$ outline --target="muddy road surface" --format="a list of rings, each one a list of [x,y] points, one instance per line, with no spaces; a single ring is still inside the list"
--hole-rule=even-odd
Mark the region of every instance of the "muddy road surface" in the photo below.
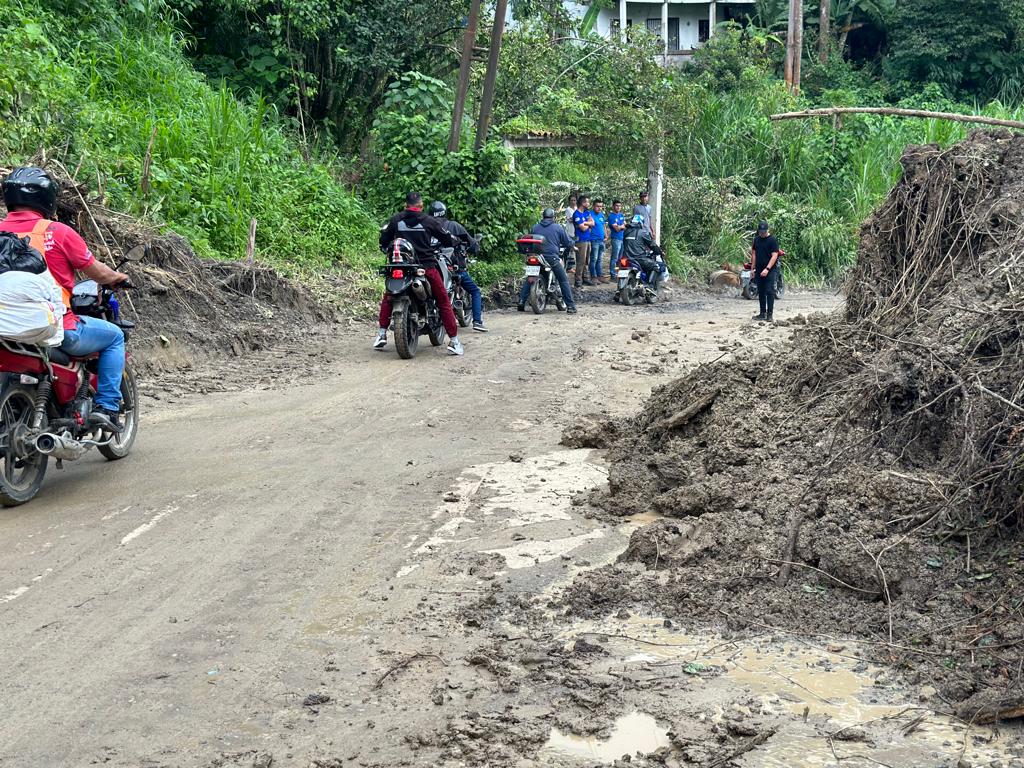
[[[997,734],[967,733],[923,717],[908,744],[897,716],[914,692],[893,685],[878,693],[878,671],[859,665],[851,645],[822,647],[765,633],[741,639],[714,633],[715,617],[696,617],[692,627],[667,626],[658,616],[621,613],[584,624],[565,619],[553,599],[572,577],[617,558],[644,517],[615,525],[588,517],[582,494],[607,480],[600,452],[559,447],[560,431],[580,413],[632,414],[654,386],[745,345],[781,342],[789,330],[750,324],[751,302],[678,292],[660,306],[623,308],[595,289],[576,315],[489,314],[490,334],[465,334],[467,355],[456,359],[426,345],[412,362],[369,350],[372,327],[354,325],[302,348],[281,349],[215,370],[194,371],[171,388],[150,381],[136,454],[117,464],[94,457],[50,474],[36,502],[0,513],[0,703],[0,765],[224,766],[597,765],[640,751],[655,765],[829,765],[858,751],[874,754],[879,764],[980,765],[993,754],[1014,757]],[[779,318],[837,307],[833,295],[795,293],[779,304]]]

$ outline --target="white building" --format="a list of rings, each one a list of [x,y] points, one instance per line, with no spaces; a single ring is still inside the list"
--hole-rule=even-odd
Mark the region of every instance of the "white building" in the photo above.
[[[718,24],[734,19],[739,20],[752,13],[755,0],[731,0],[724,2],[713,0],[686,0],[671,2],[635,2],[631,0],[613,0],[613,7],[599,8],[592,30],[606,37],[617,34],[622,27],[641,26],[661,38],[665,46],[663,55],[665,64],[679,63],[688,59],[694,51],[709,39]],[[588,3],[563,0],[567,12],[576,18],[583,19],[596,10]]]

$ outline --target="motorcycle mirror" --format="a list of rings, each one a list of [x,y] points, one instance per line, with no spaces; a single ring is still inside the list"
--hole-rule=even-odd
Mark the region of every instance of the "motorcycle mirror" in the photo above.
[[[125,262],[140,262],[144,260],[149,253],[149,246],[146,244],[138,244],[125,253],[121,259]]]
[[[484,238],[484,234],[482,233],[477,233],[474,237],[475,240],[479,242],[480,241]]]

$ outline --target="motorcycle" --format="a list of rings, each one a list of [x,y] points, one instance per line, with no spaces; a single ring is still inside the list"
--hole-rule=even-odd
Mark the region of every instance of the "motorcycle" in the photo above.
[[[385,290],[392,298],[392,326],[396,350],[401,359],[411,359],[416,355],[420,335],[426,335],[432,346],[441,346],[446,338],[438,307],[429,282],[425,277],[426,269],[412,256],[395,247],[388,251],[388,262],[380,271],[385,278]],[[439,252],[438,265],[450,295],[452,282],[451,272],[446,258]]]
[[[758,289],[757,284],[753,270],[753,263],[746,260],[740,273],[741,285],[741,296],[745,299],[756,299],[758,295]],[[775,289],[776,298],[782,298],[785,292],[782,259],[786,252],[780,250],[778,264],[779,269]]]
[[[566,306],[560,285],[551,266],[543,255],[544,237],[539,235],[524,235],[516,240],[518,252],[525,256],[524,272],[526,281],[530,286],[528,299],[533,312],[539,315],[545,312],[549,302],[554,302],[559,311],[564,311]],[[559,257],[565,266],[566,250],[562,248]]]
[[[94,447],[109,461],[122,459],[130,453],[138,432],[138,389],[132,369],[126,365],[121,383],[121,432],[114,434],[88,423],[97,384],[97,354],[81,357],[71,357],[57,347],[38,346],[0,338],[0,504],[8,508],[31,501],[40,490],[51,457],[55,459],[57,468],[62,470],[64,461],[78,460]],[[127,342],[136,324],[122,318],[115,291],[132,285],[101,286],[92,279],[76,283],[71,298],[71,311],[78,315],[103,319],[120,327]],[[140,261],[146,256],[147,246],[140,245],[126,253],[117,270],[129,262]]]
[[[614,296],[614,300],[628,306],[643,300],[648,304],[654,304],[657,300],[662,278],[661,266],[664,262],[661,255],[652,256],[660,268],[649,275],[642,270],[639,264],[624,256],[620,257],[617,266],[617,290]]]
[[[471,264],[475,262],[466,257],[465,253],[456,254],[454,249],[443,249],[457,276],[452,280],[449,290],[449,296],[455,316],[460,327],[468,327],[472,321],[472,308],[471,297],[466,292],[458,275],[459,270],[455,269],[456,263]],[[478,234],[473,238],[479,243],[482,238],[483,234]]]

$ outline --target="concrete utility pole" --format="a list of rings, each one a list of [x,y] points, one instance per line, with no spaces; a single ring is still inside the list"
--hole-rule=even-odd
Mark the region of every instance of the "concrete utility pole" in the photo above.
[[[619,28],[620,37],[624,42],[627,38],[627,28],[628,24],[627,11],[627,0],[619,0],[619,7],[618,11],[619,15],[619,20],[620,30]]]
[[[663,63],[666,67],[668,64],[669,38],[668,23],[669,3],[666,1],[662,3],[661,12],[661,33],[663,56]]]
[[[822,65],[827,63],[831,42],[830,37],[831,33],[830,24],[830,10],[831,0],[819,0],[820,4],[819,23],[819,60]]]
[[[490,127],[498,65],[507,12],[507,0],[497,0],[486,74],[483,89],[475,145],[475,149],[479,151],[486,142]]]
[[[784,73],[787,86],[794,95],[799,92],[801,71],[803,24],[803,5],[802,0],[790,0],[789,7],[789,15],[787,31],[786,50]]]
[[[469,86],[474,47],[477,33],[478,20],[481,6],[481,0],[472,0],[461,52],[460,69],[452,119],[450,136],[447,148],[448,152],[458,152],[461,135],[461,128]]]

